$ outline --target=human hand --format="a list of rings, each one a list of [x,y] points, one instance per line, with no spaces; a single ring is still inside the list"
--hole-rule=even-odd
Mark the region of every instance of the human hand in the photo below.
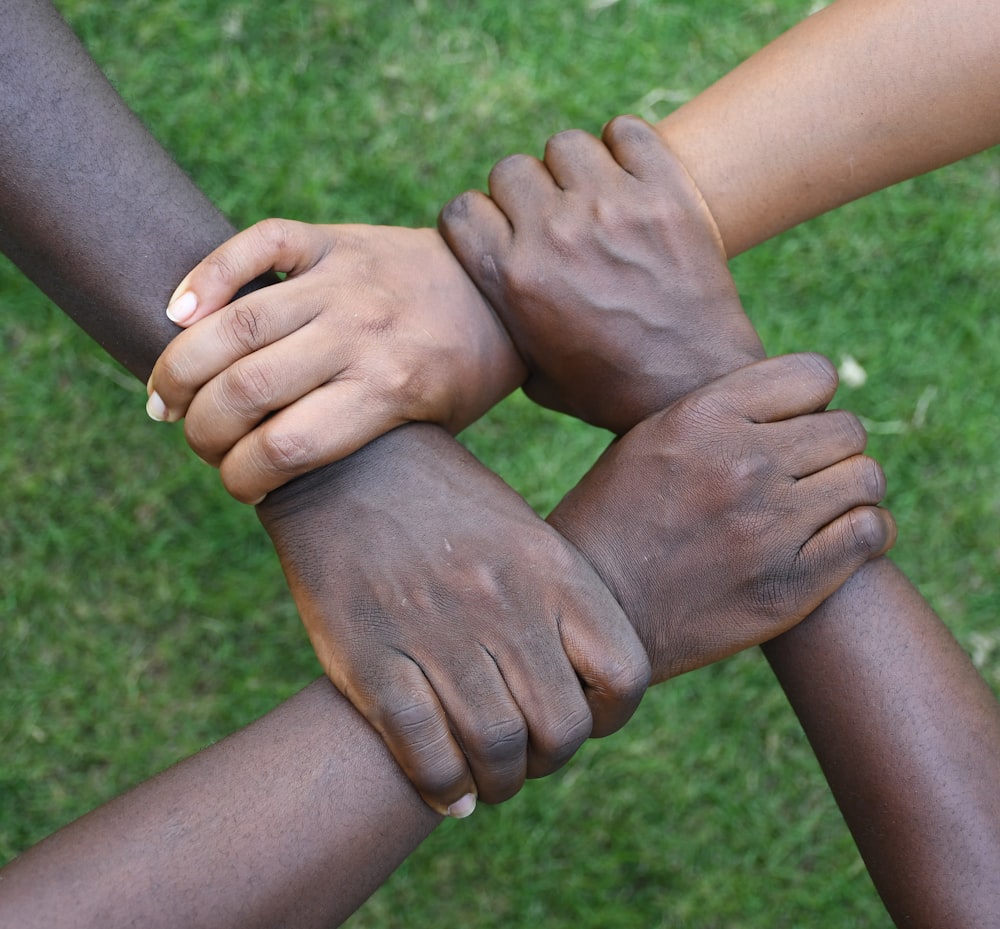
[[[861,454],[867,440],[855,416],[842,410],[820,412],[833,397],[837,384],[836,371],[821,355],[803,354],[768,359],[730,374],[647,419],[611,445],[594,467],[549,516],[549,523],[586,555],[630,618],[649,655],[654,683],[702,666],[778,635],[814,610],[865,562],[886,552],[895,541],[895,524],[888,512],[875,506],[884,496],[885,481],[878,463]]]
[[[564,763],[587,737],[605,735],[623,726],[641,699],[649,676],[645,653],[629,622],[585,559],[539,518],[518,495],[437,427],[412,423],[383,436],[350,457],[302,477],[269,495],[257,512],[275,544],[297,604],[319,658],[330,679],[382,735],[397,761],[432,808],[454,814],[468,812],[467,794],[497,803],[518,791],[525,777],[544,776]]]
[[[443,208],[438,225],[446,241],[501,318],[530,371],[524,392],[541,404],[619,433],[699,386],[763,356],[763,348],[741,306],[713,219],[689,175],[649,125],[634,117],[619,117],[607,125],[601,141],[581,131],[562,132],[548,141],[543,161],[517,155],[497,163],[489,178],[490,198],[479,192],[466,192]]]
[[[177,336],[158,359],[147,388],[151,417],[174,421],[186,416],[185,431],[189,444],[206,462],[219,467],[224,485],[237,499],[251,503],[294,477],[349,454],[377,436],[407,421],[432,421],[455,433],[471,423],[523,380],[524,370],[502,326],[435,230],[356,226],[318,226],[272,218],[241,232],[210,254],[180,283],[168,312],[189,329]],[[286,272],[287,280],[230,302],[242,286],[268,271]]]

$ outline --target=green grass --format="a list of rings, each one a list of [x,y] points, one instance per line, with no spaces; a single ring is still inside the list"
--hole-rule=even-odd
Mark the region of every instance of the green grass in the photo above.
[[[146,421],[143,392],[7,265],[0,265],[0,341],[7,362],[0,371],[0,563],[4,628],[0,669],[0,859],[5,859],[86,810],[264,712],[317,672],[269,543],[250,512],[227,499],[213,474],[185,450],[181,433]],[[66,0],[61,6],[133,106],[193,176],[240,226],[272,213],[310,220],[429,223],[441,203],[467,186],[481,186],[491,163],[513,150],[537,152],[550,132],[573,125],[593,130],[617,111],[660,117],[807,12],[794,2],[655,3],[625,0],[608,6],[568,0],[457,3],[452,0],[232,3]],[[352,921],[354,928],[418,926],[672,927],[745,929],[885,927],[889,925],[794,718],[761,658],[752,652],[652,691],[627,731],[586,747],[560,775],[529,785],[514,802],[441,827]],[[986,678],[1000,689],[1000,488],[995,445],[1000,429],[1000,320],[993,305],[1000,266],[1000,158],[992,152],[826,216],[738,259],[733,266],[745,302],[771,353],[810,348],[861,362],[869,381],[839,398],[869,422],[872,449],[885,466],[902,538],[896,555],[980,664]],[[471,446],[544,512],[596,456],[604,437],[514,397],[465,436]]]

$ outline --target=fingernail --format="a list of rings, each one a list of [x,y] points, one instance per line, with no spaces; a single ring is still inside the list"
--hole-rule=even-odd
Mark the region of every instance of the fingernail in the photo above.
[[[149,396],[146,406],[146,412],[151,419],[158,422],[163,422],[167,420],[168,416],[168,411],[164,403],[157,392],[153,391]]]
[[[266,493],[258,498],[250,502],[250,506],[257,506],[263,502],[266,498]]]
[[[193,291],[187,291],[179,296],[172,299],[167,308],[166,314],[170,320],[177,324],[182,324],[190,318],[194,313],[197,307],[197,298]]]
[[[476,796],[470,792],[448,807],[448,815],[453,818],[460,819],[466,818],[472,814],[476,807]]]

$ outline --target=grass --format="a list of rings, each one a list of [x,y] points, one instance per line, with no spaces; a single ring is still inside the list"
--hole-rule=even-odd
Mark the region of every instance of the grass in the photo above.
[[[316,668],[268,542],[251,513],[228,500],[213,474],[186,451],[179,431],[152,425],[142,414],[143,393],[9,266],[0,264],[0,343],[9,362],[0,370],[0,561],[4,630],[0,666],[0,858],[4,860],[86,810],[266,711],[315,676]],[[607,116],[627,110],[658,118],[808,12],[801,2],[588,3],[577,0],[463,4],[448,0],[237,3],[65,0],[59,4],[132,105],[205,190],[242,226],[270,213],[311,220],[427,224],[450,195],[481,183],[494,160],[514,150],[538,152],[549,133],[573,125],[596,131]],[[682,927],[880,929],[889,925],[794,718],[759,655],[748,653],[652,691],[627,731],[586,747],[560,775],[529,785],[515,801],[440,828],[356,917],[354,928],[409,926]],[[993,305],[1000,266],[1000,159],[994,151],[826,216],[736,260],[733,273],[771,353],[809,348],[859,361],[869,380],[839,398],[870,424],[872,450],[885,466],[902,540],[895,554],[1000,690],[998,472],[1000,320]],[[604,437],[514,397],[464,436],[469,445],[544,512],[597,455]]]

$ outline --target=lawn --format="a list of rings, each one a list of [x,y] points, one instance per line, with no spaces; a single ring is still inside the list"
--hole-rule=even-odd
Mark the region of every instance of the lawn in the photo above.
[[[0,264],[0,339],[7,362],[0,370],[0,588],[4,642],[0,655],[0,862],[126,788],[260,715],[319,673],[268,541],[251,511],[229,500],[213,472],[186,450],[180,430],[152,424],[143,414],[144,392],[7,264]],[[491,164],[512,150],[538,153],[548,134],[571,125],[597,132],[607,117],[626,110],[659,119],[810,10],[793,0],[652,3],[645,0],[506,0],[467,4],[446,0],[274,0],[270,3],[60,0],[59,5],[133,107],[210,196],[241,226],[271,214],[308,220],[428,224],[449,196],[483,182]],[[528,785],[511,803],[441,827],[351,921],[352,927],[488,927],[732,929],[881,929],[890,926],[800,730],[762,657],[749,652],[651,691],[626,731],[587,746],[560,774]],[[737,259],[732,266],[744,301],[770,352],[817,349],[839,363],[849,355],[868,373],[864,386],[842,389],[837,401],[862,415],[890,481],[889,499],[902,533],[894,557],[941,613],[995,689],[1000,689],[1000,474],[995,447],[1000,429],[1000,153],[993,151],[825,216]],[[607,436],[543,411],[515,395],[462,438],[544,513],[596,457]]]

